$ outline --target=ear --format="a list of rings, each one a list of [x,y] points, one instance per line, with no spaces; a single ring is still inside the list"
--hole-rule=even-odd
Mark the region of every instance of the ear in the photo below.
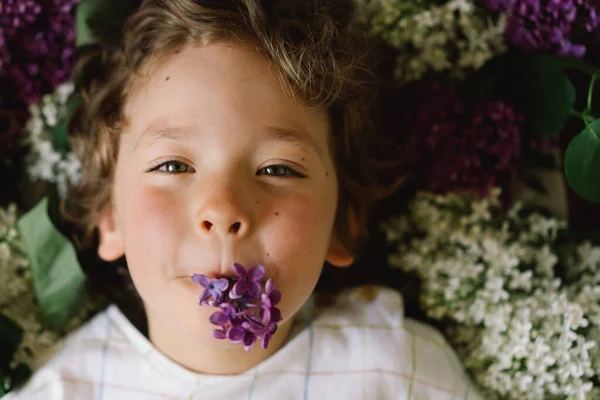
[[[326,258],[327,263],[340,268],[348,267],[354,263],[355,259],[351,253],[335,236],[333,233]],[[354,212],[350,209],[348,213],[348,225],[351,235],[355,238],[357,238],[359,233],[359,225]]]
[[[108,205],[100,214],[97,224],[99,232],[99,240],[98,253],[99,257],[105,261],[113,261],[118,259],[124,255],[124,249],[122,236],[117,226],[112,205]]]

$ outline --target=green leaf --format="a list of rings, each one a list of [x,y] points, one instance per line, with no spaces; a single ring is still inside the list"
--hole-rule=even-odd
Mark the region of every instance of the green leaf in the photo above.
[[[23,336],[23,329],[14,321],[4,314],[0,314],[0,371],[7,371],[21,341]]]
[[[70,97],[66,105],[67,110],[65,115],[61,117],[56,126],[52,129],[51,136],[53,147],[55,150],[65,152],[70,151],[70,143],[68,139],[68,127],[74,113],[77,109],[81,102],[81,95],[77,92]]]
[[[49,219],[47,207],[48,199],[44,198],[29,212],[19,219],[18,226],[28,254],[37,299],[39,303],[42,320],[46,325],[57,331],[62,331],[71,318],[80,311],[85,294],[85,276],[79,265],[75,250],[71,242],[58,231]]]
[[[8,391],[4,388],[9,385],[7,383],[10,381],[8,377],[3,375],[0,372],[0,398],[4,396]]]
[[[556,58],[545,55],[533,55],[526,58],[522,75],[524,82],[522,93],[524,97],[523,102],[527,116],[530,118],[534,132],[546,136],[556,136],[564,127],[571,115],[571,111],[575,102],[576,96],[575,88],[565,74]]]
[[[570,142],[565,154],[565,172],[568,183],[578,195],[591,202],[600,202],[600,136],[600,119],[594,121],[574,138]]]
[[[125,20],[136,9],[139,4],[139,0],[82,0],[77,7],[75,20],[76,32],[76,42],[78,47],[94,44],[100,44],[109,47],[118,47],[121,41],[121,34]]]

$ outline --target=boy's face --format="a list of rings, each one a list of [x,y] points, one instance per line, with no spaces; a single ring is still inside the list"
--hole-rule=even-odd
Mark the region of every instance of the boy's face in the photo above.
[[[285,323],[296,313],[310,295],[319,277],[325,259],[342,267],[352,261],[331,237],[336,210],[338,185],[328,142],[329,127],[326,112],[322,110],[309,111],[283,91],[273,67],[248,46],[216,44],[203,47],[186,47],[155,70],[130,100],[126,112],[129,124],[121,136],[113,190],[113,203],[99,221],[101,257],[109,261],[125,254],[134,284],[145,303],[149,319],[167,323],[210,344],[217,342],[209,336],[214,327],[207,320],[216,309],[197,306],[201,287],[190,280],[192,274],[204,274],[210,277],[232,275],[231,263],[238,262],[247,267],[263,263],[267,278],[274,278],[283,295],[280,306]]]

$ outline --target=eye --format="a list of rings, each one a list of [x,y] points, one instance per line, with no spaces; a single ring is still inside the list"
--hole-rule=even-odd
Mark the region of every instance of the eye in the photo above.
[[[279,178],[306,178],[306,174],[303,174],[287,166],[283,165],[272,165],[263,168],[257,172],[257,175],[264,175],[271,176]]]
[[[167,160],[169,161],[160,162],[155,166],[151,168],[148,172],[158,171],[169,174],[174,174],[195,172],[195,170],[189,165],[183,162],[175,160]]]

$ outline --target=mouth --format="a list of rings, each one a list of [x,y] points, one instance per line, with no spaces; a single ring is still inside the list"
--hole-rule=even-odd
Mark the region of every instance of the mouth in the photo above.
[[[238,269],[244,265],[257,266],[261,266],[266,270],[263,263],[250,263],[242,264],[244,263],[233,262],[235,263],[225,264],[218,266],[212,267],[206,271],[201,273],[200,272],[192,273],[189,275],[183,275],[178,277],[178,279],[190,279],[196,275],[202,275],[206,277],[211,280],[218,279],[226,279],[230,281],[233,280],[239,279],[240,273],[244,273]],[[265,273],[265,277],[262,280],[266,281],[268,273]],[[236,271],[236,264],[238,267]]]
[[[250,350],[257,341],[261,341],[261,348],[266,349],[271,338],[276,332],[278,327],[277,323],[282,320],[281,311],[276,307],[281,299],[281,292],[275,288],[275,281],[272,277],[263,284],[265,269],[263,265],[257,264],[247,269],[238,263],[233,263],[232,267],[234,278],[225,278],[221,273],[220,277],[211,278],[206,275],[195,274],[191,276],[191,280],[203,288],[199,301],[200,306],[210,306],[222,308],[210,316],[209,322],[219,328],[213,331],[214,339],[227,339],[236,343],[243,342],[245,351]]]

